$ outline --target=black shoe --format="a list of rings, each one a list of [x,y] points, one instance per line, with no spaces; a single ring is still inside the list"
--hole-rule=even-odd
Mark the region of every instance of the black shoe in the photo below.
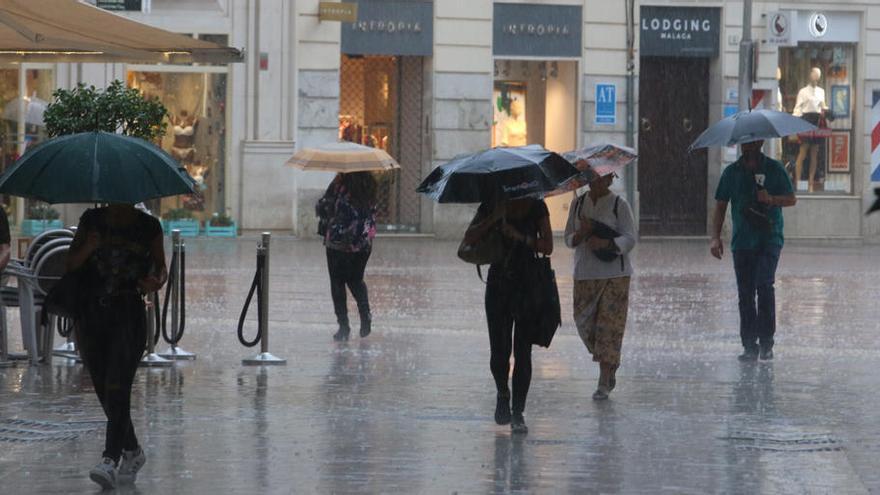
[[[737,357],[740,362],[753,362],[757,361],[759,357],[759,353],[757,349],[746,349],[742,354]]]
[[[511,423],[510,397],[499,394],[497,397],[495,416],[495,422],[499,425],[505,425]]]
[[[360,325],[360,337],[366,337],[370,335],[371,331],[371,316],[367,315],[368,316],[361,316]]]
[[[350,333],[350,328],[344,326],[340,326],[339,330],[333,335],[333,339],[338,342],[341,341],[348,341]]]
[[[515,434],[528,434],[528,428],[525,423],[523,415],[520,411],[515,413],[513,413],[511,421],[511,432]]]
[[[760,359],[766,361],[773,360],[774,356],[773,350],[772,347],[763,347],[760,351],[760,356],[759,354]]]

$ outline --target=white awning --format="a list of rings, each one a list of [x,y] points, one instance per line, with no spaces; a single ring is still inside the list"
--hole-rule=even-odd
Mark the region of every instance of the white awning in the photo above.
[[[181,64],[197,62],[202,63],[227,63],[242,62],[243,54],[236,49],[170,32],[141,23],[76,0],[0,0],[0,62],[132,62]]]

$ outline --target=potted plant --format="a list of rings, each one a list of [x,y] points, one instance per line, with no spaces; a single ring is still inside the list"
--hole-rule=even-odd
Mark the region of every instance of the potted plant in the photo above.
[[[205,232],[208,237],[235,237],[237,234],[237,226],[234,220],[228,215],[224,213],[214,213],[211,219],[206,223]]]
[[[170,234],[172,230],[179,229],[182,237],[194,237],[198,235],[200,230],[200,222],[196,219],[191,211],[184,208],[178,208],[166,211],[163,215],[163,229],[166,234]]]
[[[39,204],[31,206],[27,211],[27,214],[21,225],[21,235],[27,237],[33,237],[47,230],[55,229],[59,229],[63,227],[59,212],[50,206],[45,204]]]

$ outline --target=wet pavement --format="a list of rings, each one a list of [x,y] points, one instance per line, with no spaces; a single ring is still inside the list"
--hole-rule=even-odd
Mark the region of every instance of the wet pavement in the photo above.
[[[526,415],[531,432],[520,439],[493,422],[494,388],[488,368],[488,345],[482,305],[483,286],[472,267],[455,259],[456,244],[428,239],[379,239],[367,270],[375,321],[372,336],[339,344],[329,338],[335,330],[322,249],[316,241],[273,240],[270,315],[271,352],[288,360],[287,367],[243,367],[240,360],[257,352],[240,346],[235,335],[238,315],[253,273],[256,240],[188,240],[187,324],[182,346],[198,354],[197,361],[138,372],[133,399],[134,423],[149,458],[132,493],[867,493],[880,491],[880,445],[877,317],[880,313],[880,247],[788,246],[779,270],[777,358],[772,363],[738,364],[738,321],[731,261],[714,262],[701,242],[646,242],[637,250],[631,314],[617,389],[607,403],[591,401],[598,373],[571,324],[571,253],[563,247],[555,255],[565,322],[549,350],[535,348],[533,380]],[[83,367],[55,357],[51,366],[0,368],[0,493],[97,493],[87,474],[103,448],[102,414]],[[10,326],[17,335],[17,319],[10,310]],[[21,349],[20,338],[14,335],[12,349]]]

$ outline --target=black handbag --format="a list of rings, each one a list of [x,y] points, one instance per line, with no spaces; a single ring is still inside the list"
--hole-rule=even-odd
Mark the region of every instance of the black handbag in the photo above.
[[[592,236],[605,240],[612,240],[621,236],[617,230],[602,222],[591,218],[592,226]],[[621,266],[621,271],[625,270],[625,265],[623,255],[615,248],[605,248],[593,251],[594,255],[601,261],[606,262],[613,262],[619,259]],[[619,205],[620,199],[618,196],[615,200],[613,211],[615,218],[619,218]],[[586,195],[580,197],[580,199],[577,207],[579,212]]]
[[[80,313],[83,306],[83,297],[85,289],[82,283],[82,273],[79,269],[68,272],[59,279],[48,292],[43,305],[45,313],[68,319],[75,319]]]
[[[519,319],[528,326],[530,334],[530,343],[545,347],[549,347],[557,330],[561,325],[561,311],[558,288],[549,256],[535,257],[526,269],[526,285],[523,289],[523,299],[520,305]]]

